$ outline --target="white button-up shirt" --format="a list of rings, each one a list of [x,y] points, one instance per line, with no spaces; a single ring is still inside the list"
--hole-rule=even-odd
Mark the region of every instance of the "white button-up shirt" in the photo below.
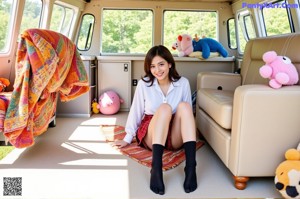
[[[159,106],[163,103],[168,103],[172,108],[173,115],[176,111],[177,107],[180,102],[188,102],[192,106],[191,92],[190,87],[189,81],[185,77],[181,77],[178,81],[171,83],[166,96],[163,93],[158,83],[157,79],[155,79],[152,86],[148,86],[151,84],[143,81],[144,80],[139,80],[138,84],[136,88],[133,100],[130,111],[128,117],[125,129],[126,135],[123,140],[127,142],[127,143],[131,143],[133,138],[136,136],[136,132],[145,114],[149,115],[153,115]]]

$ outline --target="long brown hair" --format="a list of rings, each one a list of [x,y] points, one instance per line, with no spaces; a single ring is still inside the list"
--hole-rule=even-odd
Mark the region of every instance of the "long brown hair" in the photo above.
[[[154,46],[147,52],[144,63],[144,68],[145,74],[143,78],[142,79],[144,82],[151,83],[150,86],[152,86],[155,78],[152,74],[150,69],[151,67],[152,61],[155,56],[159,56],[166,60],[171,66],[168,76],[170,81],[173,82],[178,81],[181,77],[178,73],[175,67],[175,62],[173,57],[171,53],[166,47],[162,45],[157,45],[159,46]],[[148,77],[149,79],[146,78]]]

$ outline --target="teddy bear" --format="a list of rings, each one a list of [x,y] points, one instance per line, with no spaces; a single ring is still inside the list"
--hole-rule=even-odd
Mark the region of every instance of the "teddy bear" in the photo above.
[[[202,56],[205,60],[206,59],[211,56],[210,55],[211,52],[218,52],[221,56],[226,57],[228,56],[227,50],[224,48],[222,44],[212,38],[204,37],[201,39],[200,39],[197,37],[196,37],[192,40],[193,50],[194,52],[201,51],[202,51]]]
[[[99,100],[98,106],[97,107],[101,113],[106,115],[110,115],[114,114],[118,112],[120,108],[120,106],[124,101],[125,100],[121,99],[117,93],[111,90],[109,90],[100,95]]]
[[[187,56],[193,52],[192,37],[188,34],[180,34],[179,36],[178,34],[177,40],[174,44],[173,42],[172,49],[174,50],[178,50],[178,56],[181,57]]]
[[[293,149],[288,149],[285,154],[285,156],[286,160],[280,163],[278,167],[276,169],[275,176],[274,180],[276,189],[277,189],[284,198],[289,199],[299,199],[300,197],[300,143],[297,148],[298,149],[291,148]]]
[[[269,84],[272,88],[276,89],[280,88],[284,85],[293,85],[298,83],[299,77],[298,73],[296,68],[288,57],[284,56],[278,56],[276,52],[274,51],[268,51],[263,54],[263,60],[266,64],[261,67],[260,67],[259,71],[260,75],[264,78],[268,78],[270,79]]]

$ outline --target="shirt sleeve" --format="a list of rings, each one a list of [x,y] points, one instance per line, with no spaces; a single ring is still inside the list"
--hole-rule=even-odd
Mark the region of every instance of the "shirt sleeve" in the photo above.
[[[184,90],[183,101],[188,102],[192,107],[192,99],[190,85],[188,80],[186,78],[184,82]]]
[[[142,118],[144,114],[145,103],[144,99],[143,88],[143,83],[140,79],[136,88],[134,96],[130,110],[128,116],[125,128],[126,134],[124,138],[122,139],[126,142],[130,144],[135,136],[136,136],[136,132],[141,122]]]

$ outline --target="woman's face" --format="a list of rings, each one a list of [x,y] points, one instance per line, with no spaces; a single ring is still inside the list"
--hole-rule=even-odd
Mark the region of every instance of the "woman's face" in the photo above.
[[[159,56],[155,56],[152,61],[151,63],[150,70],[153,76],[157,78],[158,81],[162,81],[169,80],[168,77],[169,71],[171,67],[171,63],[170,65],[166,60]]]

